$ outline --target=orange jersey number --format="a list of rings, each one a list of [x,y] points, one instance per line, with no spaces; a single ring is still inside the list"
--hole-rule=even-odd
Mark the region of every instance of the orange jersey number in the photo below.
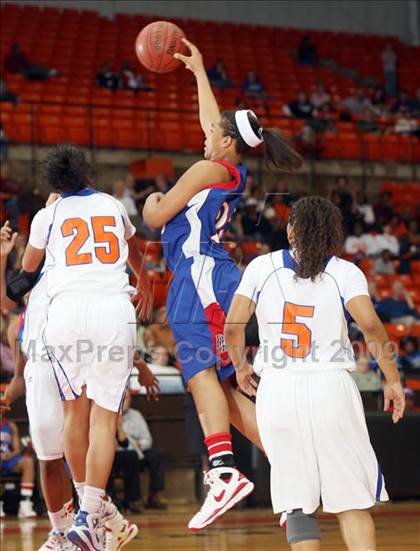
[[[65,220],[61,226],[61,230],[63,237],[69,237],[74,235],[74,237],[68,246],[65,252],[66,256],[66,265],[72,266],[92,263],[92,255],[90,252],[86,253],[78,253],[89,237],[89,228],[87,222],[80,218],[71,218]],[[104,244],[103,246],[98,246],[94,249],[96,258],[103,264],[115,263],[119,258],[120,254],[118,238],[113,232],[104,230],[104,226],[116,226],[115,216],[105,217],[97,216],[99,217],[92,217],[91,220],[93,230],[94,242]]]
[[[314,306],[298,305],[287,301],[284,306],[283,315],[283,324],[282,331],[284,334],[291,335],[292,338],[281,338],[281,348],[289,357],[302,359],[310,353],[311,343],[311,330],[304,323],[296,321],[297,316],[301,317],[312,318],[314,314]]]

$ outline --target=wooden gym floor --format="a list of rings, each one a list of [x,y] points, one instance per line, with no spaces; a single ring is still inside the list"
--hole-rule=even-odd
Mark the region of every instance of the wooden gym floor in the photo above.
[[[191,508],[176,506],[163,513],[144,513],[134,518],[140,525],[140,536],[123,549],[127,550],[156,551],[156,549],[164,551],[224,551],[242,549],[253,551],[275,550],[280,551],[289,549],[286,544],[284,530],[277,527],[277,520],[268,509],[233,510],[216,524],[205,531],[195,534],[190,534],[186,527],[187,522],[195,511]],[[374,513],[377,529],[378,551],[420,551],[420,502],[411,502],[381,505],[375,508]],[[46,537],[49,526],[46,519],[21,521],[7,518],[1,521],[1,551],[36,551]],[[323,550],[339,551],[344,549],[338,531],[338,526],[334,516],[320,514]]]

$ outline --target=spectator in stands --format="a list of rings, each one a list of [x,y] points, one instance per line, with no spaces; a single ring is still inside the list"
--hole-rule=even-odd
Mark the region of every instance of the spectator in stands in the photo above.
[[[58,70],[54,68],[50,68],[36,63],[31,62],[22,50],[19,45],[15,43],[12,46],[10,51],[5,58],[5,71],[14,74],[19,73],[29,80],[45,80],[52,76],[56,76],[60,74]]]
[[[169,351],[162,345],[157,345],[152,348],[150,352],[151,363],[158,366],[163,367],[171,366],[173,362],[170,358]]]
[[[420,245],[420,240],[419,223],[416,219],[412,219],[408,224],[408,232],[409,238],[411,243],[416,246]]]
[[[358,130],[363,133],[372,133],[379,134],[381,129],[378,123],[374,119],[372,109],[369,107],[365,107],[362,112],[356,123]]]
[[[417,121],[410,113],[409,109],[406,107],[401,107],[396,117],[395,124],[392,130],[396,134],[404,136],[419,136],[419,129]]]
[[[373,268],[373,272],[376,274],[390,275],[395,273],[395,269],[390,251],[388,249],[384,249],[379,257],[375,261]]]
[[[17,95],[13,92],[9,90],[6,83],[4,79],[0,76],[0,102],[10,102],[15,104],[16,105],[18,103],[19,99]]]
[[[350,115],[358,116],[363,114],[365,108],[371,108],[371,104],[368,98],[366,98],[362,89],[357,89],[353,95],[349,97],[342,101],[342,103],[347,110],[349,111]]]
[[[113,487],[113,478],[118,475],[122,475],[124,486],[124,496],[121,508],[129,511],[134,514],[142,512],[138,503],[140,496],[139,469],[140,471],[138,452],[132,448],[130,440],[124,429],[123,421],[123,417],[120,416],[117,427],[116,440],[116,449],[111,476],[108,485],[107,491],[115,501],[115,493]]]
[[[119,86],[119,78],[117,74],[113,73],[108,63],[104,62],[101,66],[96,76],[96,83],[98,87],[113,90],[117,90]]]
[[[156,175],[155,182],[155,188],[157,192],[160,192],[165,194],[172,187],[173,183],[168,179],[164,173],[160,173]]]
[[[170,354],[174,355],[175,344],[175,340],[168,323],[167,311],[166,306],[162,306],[156,310],[154,314],[154,321],[145,329],[143,337],[146,346],[149,350],[154,346],[162,345]]]
[[[318,159],[320,154],[322,150],[322,145],[317,138],[317,135],[312,120],[306,119],[302,127],[296,135],[294,136],[294,140],[301,153],[305,159]]]
[[[308,34],[306,32],[302,38],[299,44],[297,53],[299,64],[308,66],[312,66],[316,64],[317,60],[317,54],[315,45],[312,42]]]
[[[329,104],[331,100],[331,95],[326,92],[325,87],[323,83],[319,81],[316,85],[314,90],[310,97],[310,103],[317,109],[321,108],[324,104]]]
[[[419,118],[420,116],[420,88],[416,89],[415,97],[413,98],[409,98],[408,101],[408,105],[407,105],[413,117]]]
[[[378,372],[370,369],[369,361],[368,357],[364,355],[360,355],[356,362],[356,371],[351,372],[351,376],[352,376],[360,392],[376,392],[380,391],[382,387],[381,378]]]
[[[223,62],[219,60],[215,65],[208,70],[207,74],[210,81],[213,86],[220,89],[227,89],[233,87],[233,83],[228,77],[226,69]]]
[[[398,59],[396,54],[391,44],[386,44],[384,49],[382,53],[382,58],[384,74],[385,88],[386,94],[389,96],[395,96],[397,92],[397,63]]]
[[[160,501],[159,493],[164,490],[165,484],[165,461],[163,452],[158,448],[154,447],[152,437],[148,426],[142,414],[137,410],[131,408],[131,392],[126,392],[123,406],[122,427],[129,442],[129,449],[136,451],[139,459],[139,467],[140,471],[149,470],[150,481],[149,486],[149,495],[146,507],[152,509],[165,509],[168,507]]]
[[[410,104],[411,100],[406,90],[400,90],[397,97],[393,103],[392,105],[391,112],[394,114],[398,113],[401,109],[401,108],[405,108],[410,110]]]
[[[386,100],[387,100],[384,88],[381,86],[376,86],[373,92],[371,99],[371,103],[373,107],[374,107],[378,114],[382,113],[386,113],[388,111],[387,104]]]
[[[20,496],[21,496],[18,513],[18,517],[22,519],[36,517],[37,515],[33,508],[33,504],[32,500],[35,478],[34,459],[30,456],[22,456],[20,453],[21,444],[17,425],[3,416],[0,425],[0,469],[8,473],[17,473],[21,475]]]
[[[383,233],[376,234],[371,236],[371,242],[370,255],[380,255],[385,250],[389,250],[393,256],[398,256],[399,252],[399,243],[397,238],[392,232],[390,224],[383,227]]]
[[[353,208],[355,212],[357,218],[359,218],[366,227],[372,227],[375,223],[375,214],[372,205],[368,201],[366,195],[363,191],[354,189],[353,194]]]
[[[401,340],[401,349],[399,361],[399,366],[405,371],[420,370],[420,352],[418,343],[418,339],[414,337],[407,337]]]
[[[337,118],[337,113],[331,109],[331,103],[324,103],[321,107],[314,111],[314,117],[311,121],[311,125],[314,130],[318,132],[336,132],[336,127],[334,122]]]
[[[340,209],[342,213],[344,221],[344,226],[348,233],[354,222],[353,193],[352,189],[346,176],[338,176],[335,181],[335,184],[333,188],[330,188],[330,194],[334,191],[338,194],[339,200],[337,205]]]
[[[311,119],[313,114],[314,108],[310,101],[309,102],[308,95],[303,91],[299,91],[295,100],[284,106],[283,109],[284,113],[289,116],[292,116],[299,119]]]
[[[135,217],[139,214],[137,209],[136,204],[130,191],[127,187],[126,181],[119,180],[113,183],[113,197],[123,204],[128,213],[129,217]]]
[[[143,75],[139,74],[135,74],[133,70],[131,65],[127,61],[123,61],[121,67],[119,80],[120,82],[120,87],[123,89],[130,90],[135,92],[142,91],[148,91],[153,90],[147,83]]]
[[[264,215],[258,211],[258,200],[251,196],[246,202],[245,207],[245,211],[241,218],[241,222],[244,236],[253,238],[257,240],[264,241],[269,239],[272,231],[269,223]]]
[[[390,223],[394,212],[392,201],[392,196],[389,192],[384,192],[379,194],[376,204],[374,206],[374,210],[376,219],[379,225],[383,226]]]
[[[377,312],[383,322],[399,323],[410,326],[417,322],[418,316],[414,303],[409,293],[401,282],[397,280],[392,284],[392,297],[384,298],[377,304]]]
[[[399,257],[400,263],[397,271],[401,274],[407,274],[411,273],[411,261],[420,259],[420,243],[415,244],[411,239],[410,235],[408,233],[400,236],[399,241],[400,248]]]
[[[247,73],[247,78],[242,84],[241,89],[242,93],[249,98],[252,98],[258,102],[261,102],[261,106],[267,113],[269,110],[268,103],[266,102],[267,96],[264,85],[257,76],[255,70],[249,69]]]
[[[362,258],[368,255],[371,247],[371,243],[370,236],[364,232],[364,228],[362,223],[356,222],[354,225],[352,235],[348,236],[345,241],[344,247],[345,253],[349,255],[353,255],[358,258]]]

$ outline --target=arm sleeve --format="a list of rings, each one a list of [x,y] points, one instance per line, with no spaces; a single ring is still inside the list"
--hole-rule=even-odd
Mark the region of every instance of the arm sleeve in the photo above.
[[[346,267],[346,271],[344,277],[343,294],[344,304],[347,304],[348,301],[357,296],[363,295],[366,296],[370,296],[368,290],[368,283],[366,278],[364,274],[356,265],[349,262]]]
[[[139,442],[142,450],[144,451],[150,449],[152,446],[152,438],[147,424],[143,416],[139,412],[139,425],[138,429],[139,433]]]
[[[258,257],[251,262],[245,270],[242,277],[241,281],[235,293],[245,296],[250,299],[257,303],[257,299],[259,291],[259,287],[261,270],[261,258],[263,257]]]
[[[49,212],[45,207],[36,214],[32,221],[30,230],[29,243],[32,247],[39,249],[45,249],[47,245],[49,234],[50,221],[49,220]]]

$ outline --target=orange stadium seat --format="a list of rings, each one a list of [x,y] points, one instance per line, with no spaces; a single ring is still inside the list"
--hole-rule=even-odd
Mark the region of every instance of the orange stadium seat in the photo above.
[[[391,338],[399,339],[402,337],[409,336],[411,333],[411,329],[409,326],[401,324],[386,323],[385,326],[386,329],[388,334]]]

